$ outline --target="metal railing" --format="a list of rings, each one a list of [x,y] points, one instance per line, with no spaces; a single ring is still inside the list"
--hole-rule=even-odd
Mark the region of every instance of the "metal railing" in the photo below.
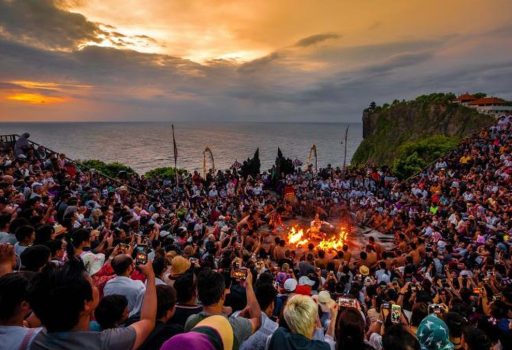
[[[131,186],[124,182],[118,179],[109,176],[96,169],[91,168],[80,163],[72,159],[65,157],[66,161],[71,163],[81,170],[91,172],[93,171],[101,177],[106,179],[118,185],[126,187],[132,191],[138,193],[144,193],[144,192]],[[0,135],[0,144],[7,145],[13,149],[16,142],[20,135],[16,134],[8,134],[4,135]],[[41,145],[31,140],[27,140],[30,145],[35,149],[40,149],[44,150],[47,155],[56,154],[61,154],[60,152],[56,152],[48,147]]]

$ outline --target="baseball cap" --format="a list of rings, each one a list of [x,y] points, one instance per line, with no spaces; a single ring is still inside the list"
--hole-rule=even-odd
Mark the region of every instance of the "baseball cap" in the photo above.
[[[298,284],[301,285],[306,285],[311,286],[315,285],[315,281],[311,280],[310,278],[306,276],[303,276],[299,278]]]
[[[293,292],[296,290],[297,286],[297,280],[296,280],[293,278],[288,278],[284,283],[283,287],[286,292]]]
[[[329,292],[324,290],[325,291],[320,291],[318,295],[318,302],[323,312],[329,312],[330,309],[335,302],[331,297]]]

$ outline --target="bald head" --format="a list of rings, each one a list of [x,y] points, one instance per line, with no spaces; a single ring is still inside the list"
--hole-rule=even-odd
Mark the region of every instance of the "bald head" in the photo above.
[[[127,275],[131,272],[130,270],[132,266],[133,262],[133,260],[129,255],[125,254],[119,254],[112,260],[111,265],[116,275],[121,276]]]

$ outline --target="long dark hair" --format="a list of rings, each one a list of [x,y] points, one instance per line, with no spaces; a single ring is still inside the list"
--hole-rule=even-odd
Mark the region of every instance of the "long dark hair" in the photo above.
[[[336,343],[336,349],[339,350],[345,349],[356,350],[363,350],[368,348],[364,341],[365,331],[365,322],[360,312],[354,308],[349,308],[345,309],[341,309],[337,317],[335,333]]]

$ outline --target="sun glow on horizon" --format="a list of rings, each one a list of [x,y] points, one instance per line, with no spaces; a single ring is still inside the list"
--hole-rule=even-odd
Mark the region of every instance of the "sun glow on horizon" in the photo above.
[[[25,103],[32,104],[44,105],[62,103],[66,102],[68,100],[67,98],[51,96],[47,96],[37,93],[15,93],[5,97],[6,100],[8,100]]]

